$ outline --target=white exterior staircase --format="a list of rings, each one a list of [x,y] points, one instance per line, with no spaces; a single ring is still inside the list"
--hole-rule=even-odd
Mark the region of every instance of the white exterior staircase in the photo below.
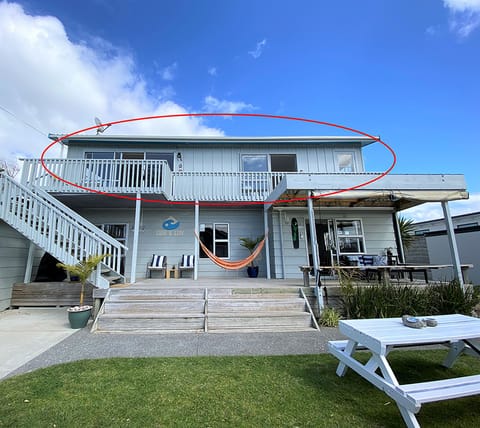
[[[91,255],[109,254],[90,281],[99,288],[108,288],[112,281],[123,282],[124,278],[120,273],[120,264],[122,251],[126,250],[126,247],[47,193],[37,188],[27,188],[6,175],[0,173],[0,218],[28,239],[63,263],[70,264],[75,264]]]
[[[142,333],[219,332],[264,332],[309,331],[319,328],[317,323],[302,289],[297,287],[267,288],[220,288],[180,287],[176,288],[136,286],[132,287],[109,289],[103,305],[91,331],[115,333]]]

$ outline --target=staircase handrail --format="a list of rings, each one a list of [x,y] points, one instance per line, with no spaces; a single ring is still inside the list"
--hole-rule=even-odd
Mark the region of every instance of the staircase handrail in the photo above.
[[[8,222],[7,211],[9,200],[16,197],[28,201],[34,201],[40,208],[44,207],[51,213],[58,218],[76,229],[99,248],[106,247],[105,253],[110,253],[109,262],[105,259],[105,263],[109,268],[119,272],[120,260],[122,250],[128,248],[86,220],[57,200],[43,191],[38,189],[34,191],[19,183],[4,174],[0,174],[0,183],[11,188],[15,188],[17,193],[7,192],[5,188],[1,196],[0,217]],[[71,255],[60,261],[68,263],[76,263],[81,260]],[[22,230],[26,231],[25,226],[36,229],[28,223],[22,221]],[[74,246],[83,254],[86,247],[79,246],[78,243]]]
[[[41,189],[35,186],[32,189],[33,193],[48,201],[51,207],[55,210],[59,211],[59,204],[61,204],[61,212],[65,213],[69,217],[76,222],[80,223],[80,225],[84,230],[88,234],[93,237],[98,237],[102,239],[112,245],[127,251],[128,247],[121,243],[99,228],[94,225],[95,229],[88,227],[91,223],[85,223],[85,219],[73,210],[68,207],[60,202],[57,199]],[[19,184],[19,187],[25,188],[25,186]]]

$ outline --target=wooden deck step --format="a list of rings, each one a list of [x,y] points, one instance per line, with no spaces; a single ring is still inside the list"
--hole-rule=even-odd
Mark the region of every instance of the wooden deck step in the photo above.
[[[209,313],[216,312],[244,311],[256,311],[260,310],[267,311],[283,311],[296,310],[302,312],[305,310],[305,303],[304,299],[299,298],[277,299],[279,298],[271,299],[264,298],[262,299],[208,299],[208,309]]]
[[[147,333],[152,331],[159,332],[203,332],[205,320],[203,314],[193,318],[190,313],[188,317],[173,316],[179,314],[171,314],[172,316],[168,317],[158,317],[154,318],[144,317],[140,318],[134,317],[109,317],[103,316],[98,319],[98,332],[143,332]]]
[[[244,313],[233,313],[226,315],[208,315],[208,327],[209,331],[216,330],[220,330],[229,331],[227,330],[249,329],[257,331],[276,331],[288,328],[290,331],[295,330],[299,330],[303,331],[312,329],[312,324],[310,314],[280,312],[275,314],[255,313],[248,314]]]
[[[167,312],[171,313],[176,311],[181,312],[187,312],[204,313],[205,305],[205,300],[161,300],[151,301],[147,300],[125,301],[107,301],[105,304],[105,314],[120,313],[139,313],[143,312],[152,313],[160,313]]]
[[[99,332],[130,332],[134,333],[145,332],[228,332],[309,331],[314,330],[311,317],[304,299],[300,296],[299,287],[279,288],[217,288],[211,289],[179,287],[151,288],[146,286],[141,288],[133,288],[111,289],[104,307],[104,313],[99,316],[97,324]]]

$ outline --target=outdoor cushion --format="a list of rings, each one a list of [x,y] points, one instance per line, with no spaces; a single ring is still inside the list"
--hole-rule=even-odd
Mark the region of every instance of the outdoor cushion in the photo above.
[[[150,267],[159,268],[166,267],[166,256],[155,255],[154,253],[150,266]]]
[[[193,268],[195,259],[194,255],[182,255],[182,258],[180,267],[183,268]]]

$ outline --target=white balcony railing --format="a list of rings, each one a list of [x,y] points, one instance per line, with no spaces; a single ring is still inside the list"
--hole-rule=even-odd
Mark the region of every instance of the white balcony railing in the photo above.
[[[216,201],[264,201],[285,175],[285,173],[251,172],[177,172],[173,174],[172,199],[179,201],[183,200]]]
[[[48,192],[69,192],[73,193],[86,192],[91,189],[107,193],[164,193],[167,198],[171,198],[172,174],[166,161],[158,160],[131,160],[87,159],[44,159],[45,165],[52,173],[61,178],[61,180],[54,177],[44,169],[39,159],[25,159],[22,174],[22,184],[36,186]],[[69,185],[62,180],[73,183],[81,187]]]
[[[21,181],[23,185],[38,187],[48,192],[71,193],[81,193],[86,192],[90,189],[107,193],[125,193],[164,194],[167,199],[178,201],[264,201],[285,175],[285,173],[253,172],[171,172],[167,162],[158,160],[122,160],[78,159],[48,159],[44,160],[46,167],[61,180],[54,177],[43,168],[39,159],[25,159],[23,168]],[[67,184],[63,180],[73,183],[86,189]]]

